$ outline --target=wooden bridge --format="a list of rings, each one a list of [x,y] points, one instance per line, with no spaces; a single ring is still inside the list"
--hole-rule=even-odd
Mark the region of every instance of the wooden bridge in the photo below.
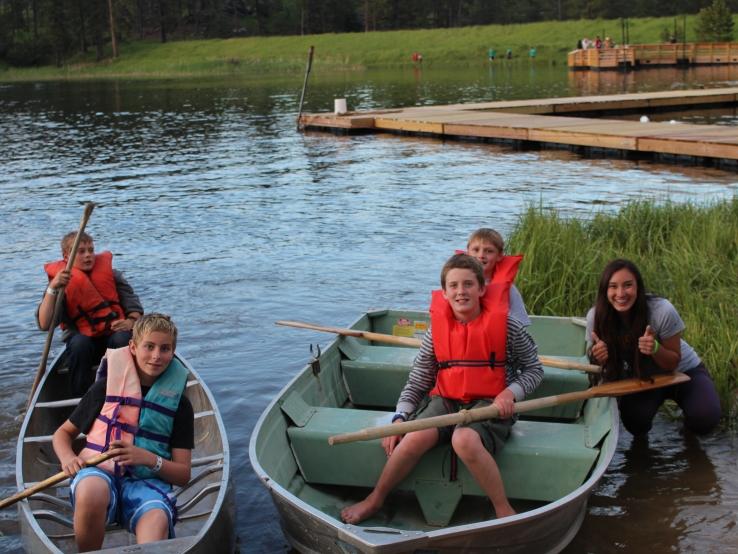
[[[674,110],[707,106],[736,106],[738,102],[738,88],[715,89],[510,101],[405,108],[349,113],[341,115],[330,113],[301,115],[300,122],[302,128],[338,132],[383,132],[435,136],[441,138],[488,140],[524,145],[558,145],[577,149],[612,150],[627,156],[654,157],[670,160],[725,164],[734,167],[738,159],[738,128],[734,126],[679,124],[592,118],[597,115],[626,111],[641,113],[657,110]]]
[[[666,43],[631,45],[611,48],[591,48],[574,50],[568,54],[567,61],[569,69],[636,69],[640,67],[675,65],[725,64],[738,63],[738,43]]]

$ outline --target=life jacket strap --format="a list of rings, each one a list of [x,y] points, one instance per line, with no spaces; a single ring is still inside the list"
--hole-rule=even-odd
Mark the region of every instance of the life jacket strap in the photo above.
[[[173,410],[160,405],[150,401],[142,400],[141,404],[142,408],[150,409],[173,418],[174,418],[176,414],[176,410]]]
[[[453,359],[438,362],[439,369],[446,369],[457,366],[466,367],[490,367],[492,368],[505,366],[505,359],[497,360],[495,352],[492,352],[490,356],[489,360],[473,360]]]
[[[76,322],[76,321],[84,317],[92,328],[101,323],[108,323],[117,319],[119,315],[117,312],[113,311],[108,312],[104,317],[94,317],[90,314],[97,312],[99,310],[113,306],[118,306],[117,303],[110,301],[102,301],[88,311],[84,310],[81,305],[77,305],[78,315],[72,319]]]

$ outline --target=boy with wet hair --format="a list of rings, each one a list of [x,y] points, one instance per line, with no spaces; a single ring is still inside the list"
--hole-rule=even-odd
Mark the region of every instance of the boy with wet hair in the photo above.
[[[136,535],[137,544],[173,538],[176,511],[171,484],[184,486],[191,477],[191,451],[194,447],[194,418],[192,406],[184,394],[188,371],[174,355],[178,329],[167,315],[152,313],[141,317],[134,326],[133,337],[128,346],[107,351],[100,365],[99,379],[84,396],[69,418],[54,433],[52,442],[63,471],[73,479],[71,485],[75,538],[80,552],[102,548],[106,524],[117,522]],[[86,467],[85,460],[107,450],[115,453],[114,457],[94,467]],[[73,441],[81,432],[86,434],[86,445],[78,455],[73,449]]]
[[[143,308],[139,299],[128,282],[119,271],[112,268],[112,253],[106,251],[95,255],[93,239],[89,234],[82,232],[74,264],[71,272],[65,269],[77,232],[70,232],[60,240],[63,259],[44,265],[49,281],[36,313],[38,327],[42,330],[48,330],[52,322],[56,298],[61,288],[65,288],[65,302],[60,325],[64,331],[63,340],[66,344],[67,365],[70,371],[70,392],[75,396],[82,396],[94,381],[94,368],[107,348],[125,347],[131,339],[131,330],[135,322],[143,314]]]
[[[500,233],[490,228],[479,228],[472,233],[468,240],[466,253],[474,257],[483,264],[486,283],[490,282],[494,276],[498,264],[512,262],[509,258],[515,258],[515,256],[504,256],[504,241]],[[511,283],[509,297],[510,314],[517,319],[525,326],[530,326],[531,323],[521,295],[515,285]]]
[[[427,451],[441,443],[449,443],[492,502],[498,518],[515,514],[506,496],[502,479],[494,458],[502,449],[514,422],[513,413],[514,403],[532,393],[542,380],[543,372],[533,340],[519,321],[508,315],[505,299],[509,296],[510,273],[496,275],[490,284],[486,286],[483,267],[473,256],[456,254],[446,262],[441,273],[441,289],[432,293],[431,324],[423,340],[407,382],[400,396],[393,422],[420,419],[493,404],[499,408],[499,418],[486,421],[412,432],[401,438],[396,436],[384,438],[381,444],[389,458],[373,491],[362,501],[342,510],[341,517],[347,523],[356,524],[370,517],[380,509],[391,490],[408,475]]]

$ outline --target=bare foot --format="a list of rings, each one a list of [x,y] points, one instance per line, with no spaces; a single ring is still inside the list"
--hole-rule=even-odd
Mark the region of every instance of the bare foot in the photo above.
[[[345,522],[351,524],[356,524],[370,517],[381,508],[381,503],[376,503],[370,494],[367,498],[360,502],[345,508],[341,511],[341,519]]]
[[[495,512],[498,519],[511,516],[516,515],[516,512],[509,503],[505,506],[495,507]]]

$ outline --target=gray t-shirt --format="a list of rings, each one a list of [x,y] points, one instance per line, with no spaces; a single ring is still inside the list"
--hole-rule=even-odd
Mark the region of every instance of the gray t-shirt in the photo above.
[[[522,296],[514,284],[512,284],[510,288],[509,297],[509,315],[513,317],[523,324],[526,327],[530,326],[531,324]]]
[[[685,328],[685,324],[675,308],[667,299],[658,297],[648,297],[649,315],[649,324],[655,333],[658,340],[662,341],[682,332]],[[700,364],[701,360],[694,350],[682,337],[680,341],[681,357],[677,370],[683,372],[694,368]],[[594,325],[594,308],[591,308],[587,314],[587,326],[586,330],[587,348],[591,347],[592,343],[591,336]]]

